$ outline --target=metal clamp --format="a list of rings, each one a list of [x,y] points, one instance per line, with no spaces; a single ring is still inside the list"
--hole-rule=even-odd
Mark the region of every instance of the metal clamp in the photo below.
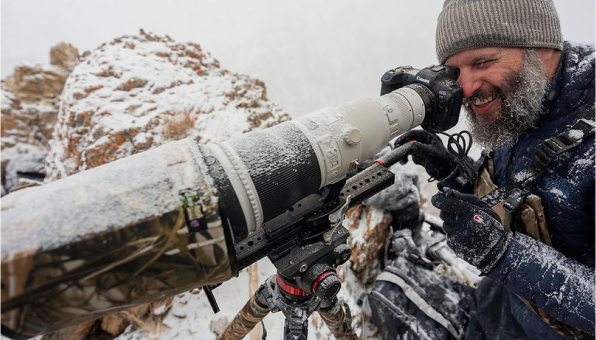
[[[331,230],[327,231],[323,236],[324,240],[326,244],[331,244],[332,236],[336,229],[343,221],[345,217],[345,214],[350,207],[351,195],[348,195],[344,203],[332,213],[330,214],[328,218],[330,222]]]

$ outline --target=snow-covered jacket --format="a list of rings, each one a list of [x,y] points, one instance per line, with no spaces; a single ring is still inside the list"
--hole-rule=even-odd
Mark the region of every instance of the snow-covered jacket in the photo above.
[[[516,294],[533,303],[557,320],[594,335],[595,305],[594,259],[595,253],[595,158],[594,137],[593,133],[582,145],[556,158],[534,182],[532,192],[541,198],[553,244],[553,248],[517,232],[503,259],[489,275],[492,279],[502,283],[509,289],[512,313],[525,330],[529,338],[554,339],[559,336],[514,295]],[[513,146],[500,147],[494,152],[495,180],[499,186],[513,174],[525,169],[529,166],[539,146],[545,139],[563,132],[572,125],[578,113],[590,106],[594,101],[595,90],[594,83],[595,55],[593,46],[575,45],[566,42],[563,57],[545,98],[543,115],[536,128],[520,137]]]

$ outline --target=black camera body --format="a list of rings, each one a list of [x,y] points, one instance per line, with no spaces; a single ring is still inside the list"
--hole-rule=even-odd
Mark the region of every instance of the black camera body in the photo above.
[[[463,91],[457,83],[459,74],[457,69],[444,65],[433,65],[419,70],[409,66],[399,67],[388,71],[381,77],[381,95],[389,93],[400,88],[407,87],[415,90],[423,99],[426,109],[425,118],[421,126],[426,130],[435,132],[448,130],[457,124],[462,103],[463,97]]]

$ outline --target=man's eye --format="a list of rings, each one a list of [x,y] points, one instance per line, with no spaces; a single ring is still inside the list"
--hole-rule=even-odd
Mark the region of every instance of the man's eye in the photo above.
[[[477,62],[473,65],[480,68],[483,68],[489,66],[495,60],[482,60],[484,61]]]

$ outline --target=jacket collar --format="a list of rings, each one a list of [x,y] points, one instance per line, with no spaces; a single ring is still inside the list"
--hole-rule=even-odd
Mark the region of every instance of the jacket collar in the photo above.
[[[546,114],[545,120],[550,121],[575,110],[575,109],[588,103],[594,101],[594,47],[587,45],[576,45],[565,41],[563,54],[560,62],[554,77],[546,91],[543,103],[543,109]]]

